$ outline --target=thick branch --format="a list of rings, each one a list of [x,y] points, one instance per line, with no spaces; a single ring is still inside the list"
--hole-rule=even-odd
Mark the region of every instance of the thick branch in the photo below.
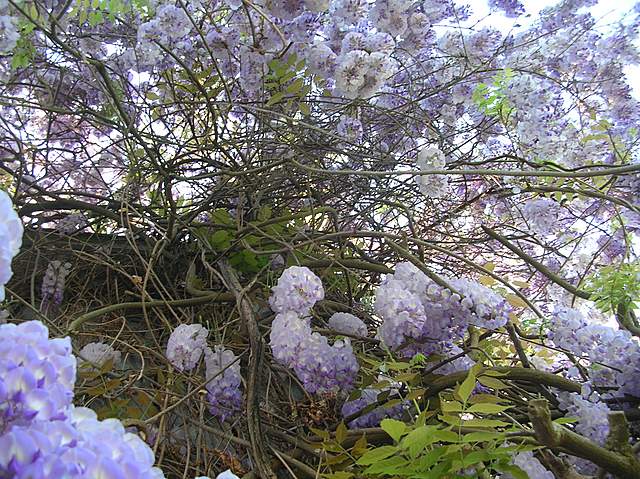
[[[487,371],[493,371],[505,374],[499,378],[504,379],[524,381],[536,384],[540,384],[555,387],[564,391],[580,393],[581,389],[580,384],[551,373],[534,369],[524,368],[495,367],[481,370],[477,375],[480,376]],[[425,398],[432,397],[444,390],[453,387],[458,383],[460,383],[469,375],[467,370],[454,373],[437,379],[431,382],[429,387],[424,394]]]
[[[584,458],[622,479],[638,479],[640,471],[640,463],[635,458],[617,453],[604,448],[586,438],[552,422],[547,400],[542,399],[534,399],[529,402],[529,417],[535,431],[537,440],[542,444],[553,449],[560,449],[573,455]]]
[[[261,376],[262,362],[264,351],[264,343],[258,329],[258,324],[254,315],[251,303],[244,290],[241,286],[234,271],[225,259],[218,263],[223,278],[228,288],[235,296],[240,316],[247,329],[250,345],[249,372],[247,382],[247,421],[253,459],[257,473],[262,479],[270,479],[276,477],[269,463],[265,450],[266,442],[261,427],[259,396],[259,380]]]

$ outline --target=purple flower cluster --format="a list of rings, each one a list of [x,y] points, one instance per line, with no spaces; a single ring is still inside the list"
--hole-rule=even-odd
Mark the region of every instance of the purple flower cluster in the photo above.
[[[272,294],[268,301],[272,310],[277,313],[290,312],[294,312],[301,316],[306,316],[315,303],[324,298],[324,291],[321,280],[312,272],[306,267],[293,266],[286,269],[280,277],[276,286],[272,288]]]
[[[367,336],[367,328],[365,323],[354,315],[348,313],[339,312],[335,313],[329,318],[328,323],[329,327],[335,331],[340,333],[365,337]]]
[[[597,393],[585,394],[562,392],[558,392],[559,408],[567,412],[567,416],[580,418],[575,427],[575,431],[601,445],[605,445],[609,432],[609,427],[608,416],[610,410],[606,404],[601,400]]]
[[[0,476],[18,479],[42,479],[54,477],[80,479],[107,477],[146,479],[159,479],[164,477],[162,471],[153,467],[154,456],[149,446],[136,435],[127,433],[119,420],[113,419],[99,421],[93,411],[85,408],[75,408],[72,404],[74,383],[76,378],[76,359],[72,354],[70,338],[48,339],[48,329],[38,321],[28,321],[19,325],[7,324],[0,326]]]
[[[271,326],[270,345],[275,359],[282,364],[293,369],[307,391],[311,393],[335,393],[352,389],[359,367],[349,340],[338,340],[331,346],[326,337],[312,331],[308,315],[316,301],[325,298],[321,280],[306,267],[289,267],[280,277],[269,301],[273,310],[278,312]],[[353,326],[354,322],[351,318],[349,322]]]
[[[241,388],[241,383],[240,364],[233,352],[224,348],[223,346],[218,345],[213,350],[208,347],[205,351],[206,377],[207,381],[206,387],[208,394],[209,408],[212,415],[220,419],[220,421],[226,421],[235,418],[241,410],[243,402]]]
[[[9,477],[17,479],[58,478],[89,479],[100,477],[148,479],[160,479],[165,477],[160,469],[153,467],[154,455],[149,446],[136,435],[126,432],[121,422],[116,419],[98,420],[94,412],[86,408],[71,408],[67,420],[45,421],[37,421],[27,426],[15,426],[0,437],[0,477]]]
[[[192,324],[190,325],[182,324],[173,331],[168,341],[166,355],[170,363],[178,370],[184,372],[192,370],[197,364],[205,351],[207,347],[207,342],[208,330],[199,324]]]
[[[586,357],[590,362],[590,374],[592,382],[596,385],[607,387],[616,387],[619,393],[626,393],[640,398],[640,344],[628,331],[590,322],[577,310],[568,308],[558,308],[552,316],[548,335],[555,345],[581,357]]]
[[[71,351],[71,344],[69,338],[48,340],[48,329],[39,321],[28,321],[17,326],[11,323],[0,326],[0,433],[5,432],[12,424],[28,425],[31,421],[59,419],[63,418],[71,405],[76,372],[76,360]]]
[[[453,294],[449,289],[439,286],[409,262],[397,264],[395,273],[386,277],[376,292],[374,307],[377,313],[383,320],[379,333],[381,339],[392,351],[401,351],[402,356],[411,356],[417,352],[429,353],[440,352],[443,344],[450,345],[453,341],[461,340],[469,324],[488,329],[496,329],[507,323],[510,308],[505,300],[490,289],[474,281],[462,278],[458,279],[447,279],[448,284],[458,292]]]
[[[361,121],[356,118],[351,117],[344,115],[340,117],[340,120],[336,128],[339,135],[351,141],[358,142],[362,139],[363,133],[363,127]]]
[[[489,6],[493,9],[497,9],[503,11],[506,16],[509,17],[515,18],[525,13],[525,8],[523,4],[518,0],[489,0]]]
[[[518,466],[521,470],[525,472],[530,479],[555,479],[554,474],[547,470],[535,456],[532,451],[524,451],[515,454],[512,461],[514,465]],[[511,474],[503,474],[500,479],[514,479]]]
[[[348,339],[336,340],[333,345],[329,344],[327,338],[317,333],[313,333],[304,339],[300,346],[300,352],[293,364],[293,368],[304,387],[308,392],[321,394],[328,393],[347,392],[352,389],[359,367],[358,363]]]
[[[41,285],[42,309],[44,309],[45,305],[52,304],[58,306],[62,303],[64,293],[66,278],[70,272],[72,266],[70,262],[63,263],[57,259],[48,263]]]

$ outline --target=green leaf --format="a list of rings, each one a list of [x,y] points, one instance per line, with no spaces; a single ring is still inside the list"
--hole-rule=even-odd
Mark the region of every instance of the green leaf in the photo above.
[[[390,458],[378,461],[367,468],[364,472],[366,474],[374,474],[383,473],[389,475],[393,475],[398,468],[403,466],[407,464],[407,460],[400,456],[395,456]]]
[[[397,452],[398,450],[397,446],[381,446],[381,447],[368,451],[364,455],[358,459],[357,464],[362,465],[367,465],[375,463],[391,456]]]
[[[470,396],[475,386],[476,382],[476,370],[472,367],[464,381],[460,385],[457,390],[457,393],[460,398],[462,402],[466,403]]]
[[[486,376],[481,376],[477,379],[481,384],[492,389],[497,390],[506,389],[510,387],[502,381],[498,379],[492,377]]]
[[[270,206],[264,205],[259,208],[257,215],[257,219],[260,221],[265,221],[271,218],[272,216],[272,209]]]
[[[220,251],[230,248],[231,244],[231,235],[228,231],[224,230],[218,230],[210,236],[209,240],[212,246],[215,250]]]
[[[474,404],[467,409],[466,412],[473,413],[494,414],[502,412],[510,408],[510,406],[505,406],[496,404],[486,403],[478,403]]]
[[[456,433],[450,430],[446,429],[441,429],[434,431],[433,436],[438,442],[442,442],[457,443],[460,441],[460,436]]]
[[[298,78],[289,85],[286,89],[286,93],[291,94],[295,94],[299,93],[304,85],[304,79],[300,78]]]
[[[298,107],[301,113],[305,116],[309,116],[311,113],[311,111],[309,105],[306,103],[302,103],[302,102],[298,104]]]
[[[395,362],[390,363],[387,365],[389,369],[390,370],[399,371],[409,369],[411,366],[411,364],[406,362],[399,362],[395,361]]]
[[[514,294],[510,293],[510,294],[505,295],[505,298],[509,304],[517,308],[524,308],[528,307],[527,303],[523,301],[520,297]]]
[[[483,403],[490,403],[497,404],[506,400],[494,395],[488,394],[479,393],[481,394],[476,394],[471,397],[468,403],[472,404]]]
[[[407,383],[417,377],[418,373],[405,373],[399,375],[395,377],[395,381],[400,382]]]
[[[213,211],[210,215],[211,220],[214,225],[220,225],[231,226],[235,224],[234,220],[226,209],[218,208]],[[145,150],[142,150],[143,155]]]
[[[413,458],[417,457],[427,446],[432,444],[437,441],[433,434],[438,428],[438,426],[432,425],[422,426],[415,429],[408,433],[402,440],[401,446],[409,451],[409,455]]]
[[[426,389],[424,388],[416,388],[418,389],[413,389],[411,392],[406,395],[405,399],[408,400],[414,400],[419,398],[425,393]]]
[[[504,438],[504,433],[488,431],[477,431],[479,432],[474,432],[464,435],[463,440],[465,443],[482,442],[496,440]]]
[[[488,369],[489,370],[484,370],[480,376],[503,377],[508,376],[509,373],[505,371],[499,371]]]
[[[569,424],[574,423],[579,421],[579,419],[578,418],[570,417],[562,417],[554,420],[553,421],[554,423],[562,425],[563,424]]]
[[[442,411],[446,413],[455,412],[462,412],[463,408],[463,406],[460,402],[456,401],[441,401],[441,407]]]
[[[404,422],[393,419],[384,419],[380,424],[382,429],[391,437],[392,437],[397,443],[407,430],[407,426]]]
[[[341,421],[337,428],[336,427],[335,436],[336,441],[340,444],[342,444],[347,437],[347,427],[345,426],[344,421]]]
[[[279,102],[284,98],[285,94],[284,92],[280,92],[276,93],[267,101],[266,106],[268,107],[274,105]]]
[[[498,420],[488,419],[472,419],[463,421],[462,425],[466,427],[483,427],[492,428],[499,427],[508,426],[511,424],[506,422]]]
[[[325,474],[322,476],[328,479],[349,479],[353,477],[354,475],[353,473],[346,471],[336,471],[336,472]]]

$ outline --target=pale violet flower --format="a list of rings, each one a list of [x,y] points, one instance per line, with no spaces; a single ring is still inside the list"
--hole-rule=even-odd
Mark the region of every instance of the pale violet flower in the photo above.
[[[286,269],[280,277],[276,286],[272,288],[272,294],[268,301],[272,310],[277,313],[294,312],[302,316],[309,314],[311,309],[317,301],[324,299],[324,291],[321,280],[310,270],[306,267],[293,266]]]
[[[121,352],[113,348],[111,345],[99,342],[92,342],[84,346],[79,353],[78,363],[79,367],[86,367],[90,368],[94,365],[101,368],[106,363],[110,361],[115,368],[121,362]]]
[[[11,262],[13,258],[18,252],[22,244],[23,226],[14,208],[11,200],[8,194],[0,189],[0,302],[5,299],[4,285],[9,281],[12,275]]]
[[[205,350],[207,343],[208,330],[199,324],[186,325],[184,324],[177,327],[172,333],[168,341],[166,355],[170,363],[177,369],[184,372],[192,370],[197,364]]]

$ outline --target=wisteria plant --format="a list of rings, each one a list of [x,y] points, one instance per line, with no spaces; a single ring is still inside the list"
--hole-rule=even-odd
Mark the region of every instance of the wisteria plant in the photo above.
[[[640,94],[637,90],[639,2],[477,0],[0,0],[0,474],[0,479],[214,477],[521,479],[637,478],[640,470],[640,272],[638,254],[640,230]]]

